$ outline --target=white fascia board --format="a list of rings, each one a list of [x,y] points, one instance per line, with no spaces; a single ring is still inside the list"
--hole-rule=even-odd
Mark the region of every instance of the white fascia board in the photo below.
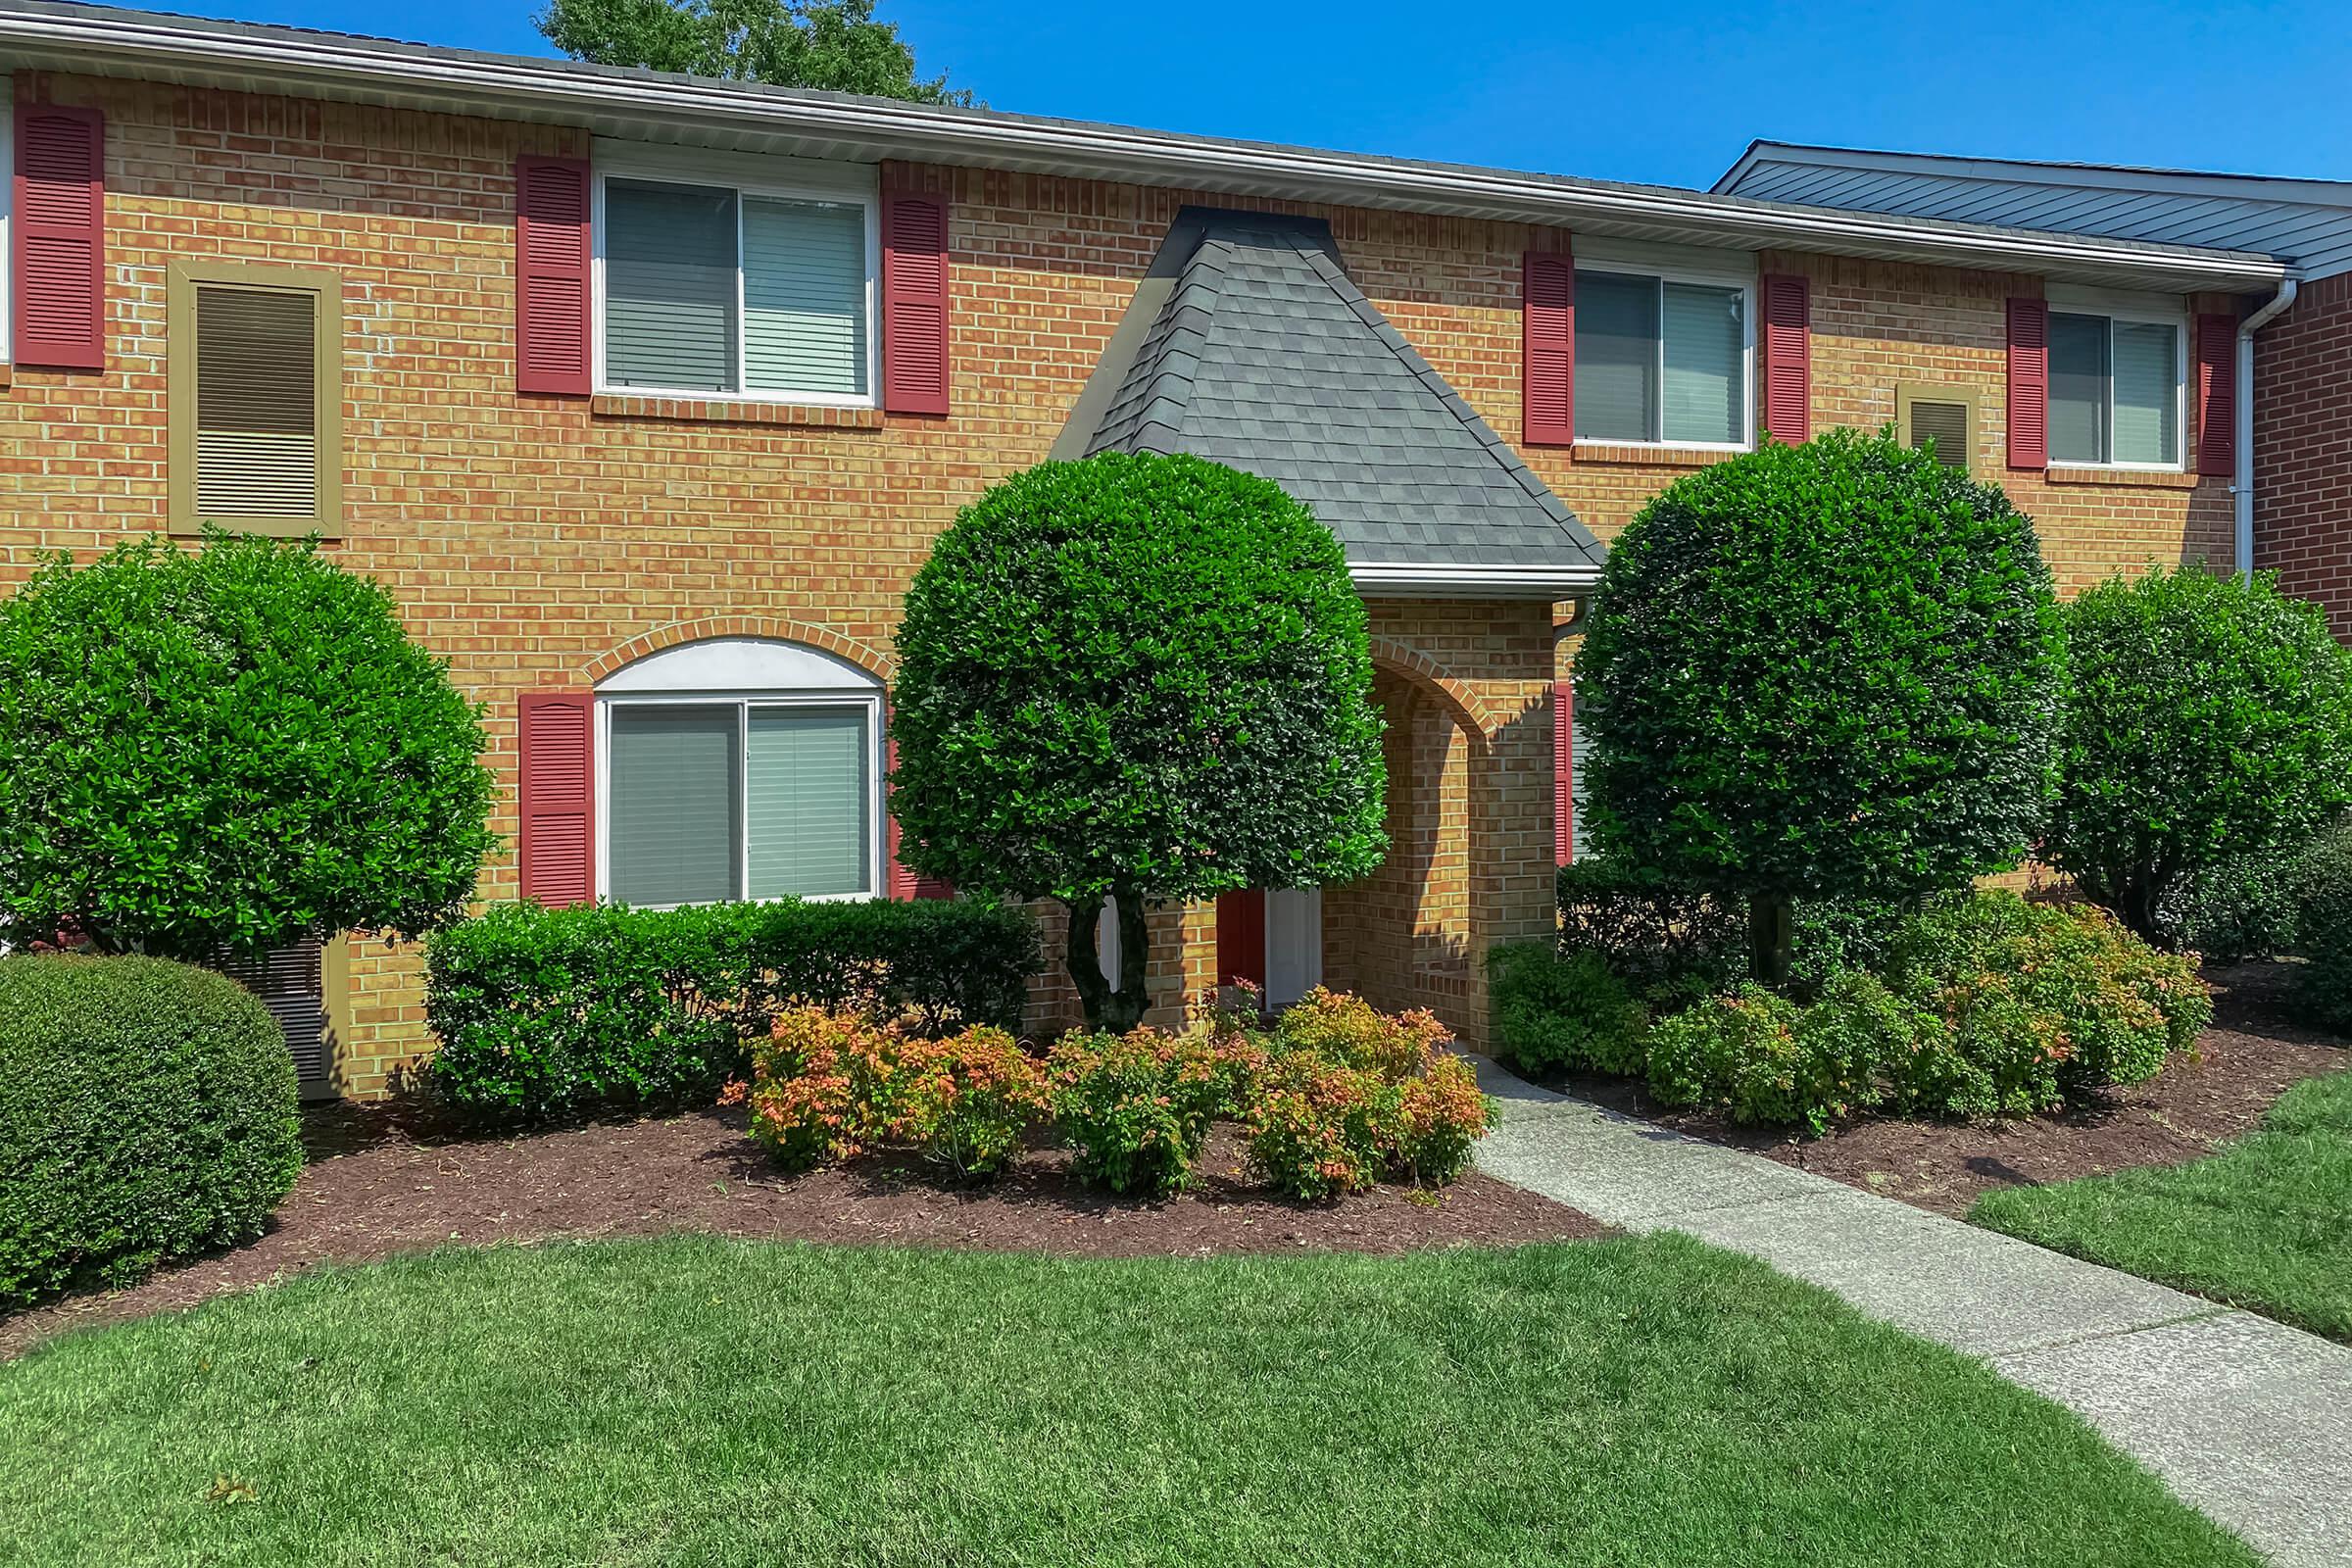
[[[1369,597],[1407,597],[1503,599],[1556,602],[1591,593],[1599,581],[1599,567],[1523,567],[1446,564],[1350,564],[1349,574],[1359,594]]]
[[[1003,166],[1017,159],[1060,172],[1213,189],[1237,187],[1333,203],[1479,215],[1572,228],[1589,221],[1703,233],[1731,247],[1839,250],[1961,267],[2167,276],[2170,286],[2226,290],[2275,287],[2288,269],[2267,257],[1755,202],[1665,187],[1629,186],[917,104],[760,89],[739,83],[586,69],[564,62],[451,52],[287,29],[221,26],[184,19],[76,7],[71,11],[0,10],[0,50],[43,64],[73,58],[125,74],[142,66],[200,73],[256,87],[298,85],[366,101],[429,101],[469,110],[584,123],[615,115],[659,122],[670,130],[756,131],[859,145],[881,156]]]

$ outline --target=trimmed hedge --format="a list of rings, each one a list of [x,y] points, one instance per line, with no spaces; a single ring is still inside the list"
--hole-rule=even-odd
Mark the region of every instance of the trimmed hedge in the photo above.
[[[1546,943],[1498,944],[1488,956],[1494,1039],[1501,1051],[1528,1072],[1584,1071],[1634,1075],[1643,1069],[1644,1044],[1650,1021],[1650,1011],[1597,953],[1588,950],[1562,954]]]
[[[2342,1035],[2352,1035],[2352,826],[2342,826],[2323,835],[2304,856],[2297,877],[2296,940],[2307,960],[2297,981],[2295,1001],[2299,1011],[2314,1025]]]
[[[123,1287],[167,1259],[255,1238],[301,1169],[295,1071],[280,1028],[259,1000],[223,976],[161,958],[26,956],[0,957],[0,1306],[17,1305],[84,1282]]]
[[[548,910],[532,904],[502,905],[429,939],[426,1016],[441,1045],[428,1066],[429,1081],[453,1105],[475,1115],[541,1119],[675,1104],[710,1094],[744,1069],[747,1046],[795,1005],[853,1011],[931,1037],[977,1024],[1018,1031],[1030,978],[1043,968],[1038,934],[1026,910],[966,899],[953,901],[721,904],[662,911],[594,905]]]

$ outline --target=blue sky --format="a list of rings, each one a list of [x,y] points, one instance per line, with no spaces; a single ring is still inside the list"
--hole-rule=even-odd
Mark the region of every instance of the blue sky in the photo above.
[[[1754,136],[1912,150],[2137,164],[2352,179],[2352,35],[2337,5],[2068,4],[1846,4],[1583,5],[1495,0],[1482,6],[1134,0],[1108,5],[980,0],[881,0],[929,72],[943,69],[998,108],[1189,131],[1614,178],[1707,185]],[[375,33],[512,52],[548,53],[528,20],[538,0],[411,0],[397,8],[352,0],[148,0],[159,8]]]

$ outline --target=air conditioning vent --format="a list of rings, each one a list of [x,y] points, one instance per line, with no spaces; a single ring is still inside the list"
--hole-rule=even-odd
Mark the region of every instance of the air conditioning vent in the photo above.
[[[1947,465],[1967,470],[1971,465],[1971,404],[1961,401],[1942,401],[1915,398],[1908,403],[1907,444],[1915,448],[1933,447],[1936,457]]]

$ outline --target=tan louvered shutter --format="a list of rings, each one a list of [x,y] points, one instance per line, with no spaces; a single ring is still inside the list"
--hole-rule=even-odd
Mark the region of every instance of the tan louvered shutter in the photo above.
[[[196,288],[197,347],[195,507],[202,516],[311,519],[319,517],[320,459],[318,420],[318,297],[311,292],[200,285]]]

